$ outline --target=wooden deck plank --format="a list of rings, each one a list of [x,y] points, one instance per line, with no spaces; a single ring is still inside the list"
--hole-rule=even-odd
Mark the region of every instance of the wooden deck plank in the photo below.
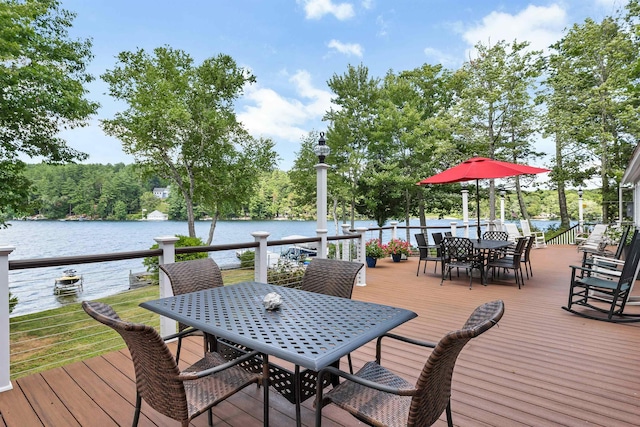
[[[533,275],[520,290],[511,282],[490,282],[485,288],[475,278],[472,291],[464,274],[440,286],[440,277],[430,269],[416,277],[417,259],[396,263],[386,259],[379,260],[375,269],[367,269],[367,286],[354,288],[353,299],[405,307],[418,313],[417,318],[397,328],[394,332],[435,342],[447,332],[460,327],[475,307],[488,300],[501,299],[505,300],[506,312],[499,325],[468,344],[459,356],[453,378],[452,403],[454,422],[457,426],[531,426],[577,425],[636,426],[640,417],[640,355],[637,350],[640,339],[640,324],[613,324],[588,320],[568,313],[560,308],[566,302],[570,273],[569,264],[580,264],[580,254],[572,247],[550,247],[532,252]],[[78,419],[82,425],[98,407],[116,424],[128,425],[132,420],[135,389],[133,367],[128,352],[124,350],[63,367],[65,375],[49,372],[14,380],[14,390],[0,394],[0,412],[3,422],[9,427],[28,425],[72,425]],[[250,427],[262,425],[262,391],[251,386],[214,408],[215,425]],[[382,363],[410,381],[414,382],[428,355],[427,350],[403,344],[385,343]],[[294,406],[272,390],[270,394],[270,425],[294,426]],[[332,427],[357,425],[356,420],[338,408],[330,405],[323,410],[324,426]],[[194,362],[202,355],[201,338],[194,337],[184,340],[181,367]],[[140,426],[173,426],[177,424],[144,404]],[[375,357],[375,342],[371,342],[351,354],[356,368]],[[313,400],[308,400],[302,404],[303,425],[314,425]],[[83,393],[95,404],[69,406],[68,401],[73,393]],[[206,426],[205,414],[193,421],[192,426]],[[447,423],[443,414],[435,425],[443,427]],[[640,286],[633,292],[640,294]]]
[[[49,370],[42,373],[43,378],[51,388],[52,392],[56,395],[74,417],[79,424],[83,426],[92,424],[106,427],[111,426],[117,426],[114,420],[85,392],[63,368],[56,368],[58,369]]]

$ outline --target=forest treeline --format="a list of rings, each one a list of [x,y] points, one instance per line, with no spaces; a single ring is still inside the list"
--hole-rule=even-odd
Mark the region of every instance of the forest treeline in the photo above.
[[[180,193],[171,191],[168,199],[162,200],[153,194],[153,189],[168,186],[167,182],[157,178],[143,178],[135,164],[72,164],[62,165],[28,164],[24,176],[31,182],[28,212],[16,216],[41,217],[49,219],[61,219],[71,217],[110,220],[140,220],[144,214],[157,210],[168,214],[170,220],[186,220],[186,213]],[[291,183],[291,173],[276,170],[257,177],[257,189],[246,205],[236,212],[231,212],[221,219],[248,218],[257,220],[276,219],[315,219],[315,204],[302,204]],[[524,192],[525,201],[531,215],[535,217],[556,219],[560,216],[556,191],[540,189],[532,192]],[[601,196],[598,190],[586,190],[583,196],[585,220],[598,220],[601,210]],[[462,194],[458,191],[450,193],[452,210],[435,209],[428,212],[430,217],[461,217]],[[507,220],[520,218],[515,194],[505,194],[505,211]],[[577,193],[569,196],[571,217],[577,220],[578,210]],[[203,220],[206,216],[206,212],[195,206],[196,217]],[[349,215],[347,211],[338,210],[339,216]],[[488,207],[485,199],[481,211]]]

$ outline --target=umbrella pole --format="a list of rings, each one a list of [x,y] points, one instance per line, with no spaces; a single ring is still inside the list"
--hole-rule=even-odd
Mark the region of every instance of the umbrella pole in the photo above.
[[[481,232],[480,221],[481,217],[480,212],[479,189],[479,181],[477,178],[476,183],[476,194],[477,214],[477,237],[479,242],[481,238]]]

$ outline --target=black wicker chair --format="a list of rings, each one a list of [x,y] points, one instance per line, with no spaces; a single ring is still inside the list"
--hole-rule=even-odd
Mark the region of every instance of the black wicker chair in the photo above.
[[[471,239],[460,237],[445,237],[443,241],[442,246],[444,261],[444,266],[442,274],[441,285],[442,285],[447,274],[451,277],[451,270],[455,268],[456,270],[462,269],[466,270],[469,276],[469,289],[472,289],[472,273],[474,269],[479,270],[481,278],[481,283],[485,285],[485,274],[483,258],[481,254],[476,253]]]
[[[434,261],[434,274],[436,271],[438,262],[441,262],[442,257],[440,244],[428,245],[427,238],[425,234],[421,233],[416,233],[415,237],[418,247],[420,256],[416,274],[418,277],[420,264],[424,261],[423,273],[427,272],[426,271],[426,266],[428,261]]]
[[[179,295],[217,287],[223,286],[223,280],[221,272],[218,266],[213,259],[209,258],[198,259],[161,265],[158,267],[166,274],[170,281],[173,293],[173,295]],[[187,331],[186,333],[179,336],[176,353],[176,362],[179,362],[182,340],[183,336],[194,334],[202,334],[201,331],[196,330],[185,324],[179,323],[179,332]],[[207,349],[207,343],[205,339],[205,352]]]
[[[268,426],[268,379],[261,374],[248,372],[237,365],[251,358],[260,357],[258,352],[252,352],[244,355],[233,361],[228,361],[217,353],[206,353],[205,357],[181,372],[172,354],[156,330],[149,326],[123,321],[108,304],[84,301],[81,306],[91,317],[117,331],[127,344],[134,365],[136,380],[136,404],[133,422],[133,427],[137,426],[143,398],[154,410],[181,423],[183,427],[187,427],[192,419],[207,411],[209,426],[213,426],[211,408],[252,383],[262,384],[264,389],[264,423]]]
[[[524,277],[521,266],[526,244],[532,238],[528,237],[522,237],[517,240],[516,245],[509,256],[506,256],[489,261],[487,265],[487,271],[492,270],[492,277],[495,277],[496,269],[509,270],[514,270],[515,282],[517,283],[519,290],[524,283]]]
[[[415,427],[433,425],[446,410],[448,426],[453,426],[450,401],[452,377],[457,357],[468,341],[480,335],[498,323],[504,312],[504,303],[499,300],[478,306],[461,329],[448,333],[437,343],[425,342],[393,334],[386,334],[377,339],[376,360],[367,363],[354,375],[339,370],[333,367],[328,367],[320,371],[318,382],[316,404],[316,427],[321,426],[322,416],[322,408],[329,403],[333,403],[352,414],[357,419],[369,425],[380,426],[406,426]],[[430,354],[415,385],[410,383],[381,365],[382,341],[384,337],[415,345],[433,349]],[[323,396],[322,377],[330,374],[340,376],[346,380]]]

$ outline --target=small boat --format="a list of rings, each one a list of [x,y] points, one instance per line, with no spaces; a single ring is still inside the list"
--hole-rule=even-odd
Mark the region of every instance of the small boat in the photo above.
[[[82,275],[77,274],[76,270],[72,269],[68,269],[63,271],[63,276],[55,279],[54,293],[59,294],[65,292],[83,289],[83,279]]]

